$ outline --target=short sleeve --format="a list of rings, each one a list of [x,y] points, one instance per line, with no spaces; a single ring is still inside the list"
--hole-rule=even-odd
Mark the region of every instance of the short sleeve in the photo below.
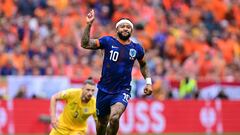
[[[144,56],[145,52],[142,46],[140,45],[138,45],[137,54],[138,52],[137,58],[138,60],[142,60]]]
[[[108,36],[104,36],[104,37],[99,38],[100,49],[105,49],[108,43],[109,37]]]

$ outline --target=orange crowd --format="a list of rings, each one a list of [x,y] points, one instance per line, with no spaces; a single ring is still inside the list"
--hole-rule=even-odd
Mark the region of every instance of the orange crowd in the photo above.
[[[38,0],[34,1],[30,0],[0,0],[0,73],[2,76],[9,75],[64,75],[73,78],[86,78],[91,75],[95,78],[99,78],[101,73],[101,59],[102,51],[87,51],[80,47],[80,41],[85,23],[85,15],[93,8],[96,13],[96,18],[90,35],[94,38],[98,38],[105,35],[110,35],[115,36],[115,23],[121,18],[127,18],[131,19],[135,27],[132,40],[143,45],[146,51],[146,58],[154,80],[161,78],[165,78],[169,80],[180,80],[185,76],[190,76],[200,80],[225,81],[239,81],[240,71],[240,0],[133,0],[124,1],[120,0]],[[138,68],[133,68],[134,78],[139,79],[141,75]]]

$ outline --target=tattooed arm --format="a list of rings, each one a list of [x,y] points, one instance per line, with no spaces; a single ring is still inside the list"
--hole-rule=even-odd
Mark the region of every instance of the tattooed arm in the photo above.
[[[98,39],[90,39],[90,34],[91,24],[87,24],[87,25],[84,31],[81,41],[81,46],[86,49],[98,49],[99,47]]]
[[[142,60],[138,60],[140,67],[141,72],[143,76],[145,79],[149,77],[150,77],[150,72],[149,72],[146,60],[143,58]]]
[[[143,76],[146,80],[146,85],[144,89],[144,94],[147,96],[151,95],[152,91],[152,84],[150,76],[150,74],[147,64],[146,60],[143,58],[142,60],[138,60],[140,67],[141,72]]]
[[[100,45],[99,44],[98,39],[90,39],[90,32],[92,24],[95,18],[94,11],[95,10],[91,10],[87,17],[86,16],[87,24],[87,25],[85,29],[84,30],[83,37],[82,35],[81,42],[81,46],[86,49],[98,49]]]

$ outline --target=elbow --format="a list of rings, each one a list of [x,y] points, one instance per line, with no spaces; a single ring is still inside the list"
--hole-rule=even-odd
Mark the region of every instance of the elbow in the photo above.
[[[81,47],[87,49],[88,43],[89,42],[83,41],[81,43]]]
[[[89,49],[87,47],[87,45],[82,44],[81,47],[85,49]]]
[[[87,46],[82,42],[81,43],[81,47],[84,48]]]

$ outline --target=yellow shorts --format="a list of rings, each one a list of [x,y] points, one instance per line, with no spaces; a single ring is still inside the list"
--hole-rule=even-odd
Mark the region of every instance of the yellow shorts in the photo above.
[[[86,131],[73,131],[65,129],[55,128],[57,129],[53,128],[52,129],[49,135],[86,135]]]

